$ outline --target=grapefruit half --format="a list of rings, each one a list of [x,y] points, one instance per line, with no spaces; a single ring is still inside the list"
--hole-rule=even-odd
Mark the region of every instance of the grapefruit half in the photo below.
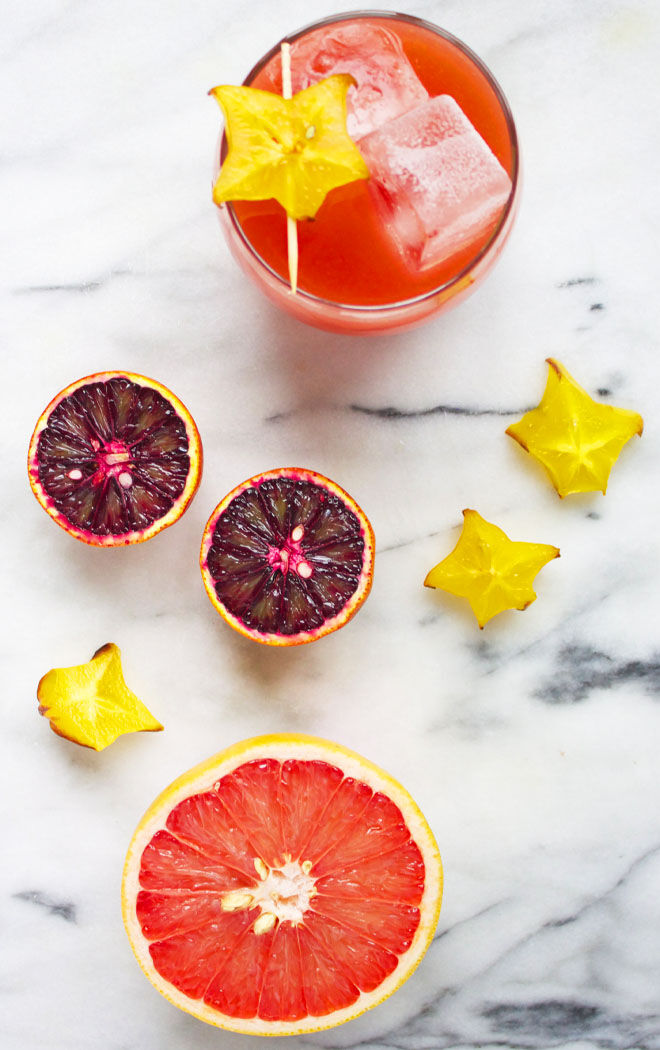
[[[301,468],[277,468],[252,477],[231,491],[214,510],[204,530],[200,558],[203,581],[210,600],[228,624],[245,636],[267,645],[290,646],[313,641],[343,626],[356,613],[368,595],[372,584],[375,542],[372,527],[358,503],[335,482],[314,471]]]
[[[299,734],[256,737],[231,747],[182,775],[155,800],[139,823],[128,850],[122,885],[123,920],[133,950],[146,976],[169,1001],[202,1020],[232,1031],[262,1035],[294,1035],[331,1027],[351,1019],[383,1001],[409,977],[429,946],[440,912],[443,874],[438,849],[427,822],[410,795],[390,776],[359,755],[327,741]]]
[[[145,541],[179,519],[194,497],[202,475],[202,444],[193,418],[179,399],[159,382],[131,372],[109,371],[86,376],[69,385],[52,400],[38,420],[30,442],[28,457],[28,476],[35,497],[53,520],[75,538],[93,546],[114,547]]]

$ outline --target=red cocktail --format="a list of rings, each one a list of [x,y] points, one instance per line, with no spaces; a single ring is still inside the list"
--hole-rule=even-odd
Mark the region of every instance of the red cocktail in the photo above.
[[[237,201],[221,208],[224,226],[233,255],[271,300],[301,320],[332,331],[360,334],[410,327],[462,300],[484,277],[500,253],[514,220],[519,188],[519,163],[516,131],[507,101],[489,71],[465,45],[436,27],[412,17],[397,14],[360,12],[330,18],[287,37],[294,92],[334,73],[349,72],[357,82],[348,94],[348,130],[367,162],[371,177],[332,190],[314,219],[298,223],[299,264],[297,293],[291,293],[288,276],[286,214],[275,201]],[[278,93],[283,90],[280,43],[253,68],[244,84]]]

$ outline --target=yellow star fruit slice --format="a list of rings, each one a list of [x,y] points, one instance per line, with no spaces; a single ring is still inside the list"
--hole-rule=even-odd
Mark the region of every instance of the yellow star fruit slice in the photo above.
[[[481,629],[493,617],[508,609],[524,610],[536,597],[532,584],[540,569],[549,561],[560,556],[559,549],[555,546],[510,540],[503,530],[486,520],[475,510],[467,509],[463,511],[464,520],[463,529],[454,550],[428,573],[424,582],[425,586],[441,589],[468,600]]]
[[[548,358],[549,372],[545,391],[540,404],[505,431],[543,465],[560,497],[581,492],[606,491],[610,472],[624,445],[635,435],[642,436],[643,418],[637,413],[595,401],[571,376],[558,361]]]
[[[55,668],[46,673],[40,681],[37,690],[40,713],[47,717],[54,732],[78,744],[100,751],[116,740],[121,734],[139,731],[159,731],[164,728],[151,714],[144,704],[127,687],[123,677],[119,647],[109,642],[96,652],[89,663],[67,668]]]
[[[368,178],[370,172],[357,147],[346,131],[346,94],[354,79],[349,74],[337,74],[310,86],[288,99],[269,92],[249,87],[219,86],[210,91],[219,103],[225,115],[228,152],[213,191],[213,199],[218,205],[231,200],[263,200],[273,198],[281,204],[289,217],[296,220],[314,217],[330,190],[358,179]]]

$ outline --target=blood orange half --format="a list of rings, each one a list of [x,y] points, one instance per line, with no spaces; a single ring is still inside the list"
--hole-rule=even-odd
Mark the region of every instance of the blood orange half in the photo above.
[[[157,381],[128,372],[114,371],[90,375],[71,384],[54,398],[39,418],[30,442],[28,457],[29,480],[34,494],[47,513],[72,536],[91,545],[106,547],[127,545],[148,539],[177,520],[191,502],[201,479],[202,448],[198,430],[188,410],[174,394]]]
[[[437,846],[425,819],[408,793],[392,778],[361,757],[337,745],[313,737],[280,735],[254,738],[220,753],[179,778],[151,805],[134,834],[126,859],[122,889],[123,919],[134,952],[146,976],[168,1000],[202,1020],[230,1030],[263,1035],[293,1035],[330,1027],[348,1020],[383,1001],[411,975],[430,943],[440,910],[443,877]]]
[[[208,521],[203,538],[200,559],[203,581],[211,601],[227,622],[245,636],[265,644],[287,646],[310,642],[339,628],[353,616],[368,595],[373,578],[374,534],[368,519],[356,502],[339,485],[314,471],[298,468],[280,468],[255,476],[232,490],[218,505]]]

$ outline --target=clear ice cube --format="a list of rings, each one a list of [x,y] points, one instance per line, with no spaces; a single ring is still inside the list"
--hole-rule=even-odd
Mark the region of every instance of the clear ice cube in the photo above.
[[[313,31],[291,45],[292,88],[294,93],[328,76],[339,73],[350,73],[357,83],[349,89],[347,101],[347,127],[349,135],[356,140],[429,98],[428,93],[419,80],[397,37],[384,27],[363,22],[346,22]]]
[[[370,189],[388,230],[408,264],[415,269],[425,269],[438,264],[467,246],[487,230],[507,201],[511,190],[510,177],[452,97],[444,95],[430,99],[373,132],[360,142],[360,149],[370,170]]]

